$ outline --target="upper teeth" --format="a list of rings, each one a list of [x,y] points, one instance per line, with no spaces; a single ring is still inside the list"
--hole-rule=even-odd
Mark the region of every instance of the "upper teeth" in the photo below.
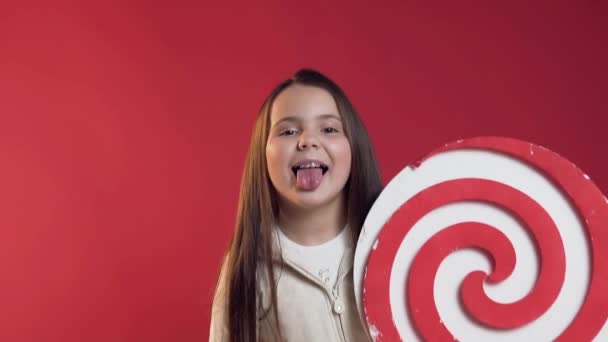
[[[322,166],[318,163],[314,162],[307,162],[309,163],[305,163],[298,166],[300,168],[313,168],[320,167]]]

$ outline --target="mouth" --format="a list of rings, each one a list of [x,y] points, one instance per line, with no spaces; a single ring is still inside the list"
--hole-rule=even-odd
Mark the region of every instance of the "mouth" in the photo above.
[[[297,177],[298,170],[304,169],[308,169],[317,168],[321,169],[323,175],[328,171],[329,167],[325,164],[319,161],[315,160],[303,160],[298,162],[291,167],[293,174]]]

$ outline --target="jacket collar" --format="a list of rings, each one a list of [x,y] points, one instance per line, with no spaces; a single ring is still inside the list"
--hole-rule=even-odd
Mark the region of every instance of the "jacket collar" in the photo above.
[[[277,226],[274,226],[272,232],[272,253],[273,261],[279,263],[283,263],[293,268],[307,277],[316,282],[318,282],[317,277],[309,272],[302,266],[298,263],[298,259],[289,249],[283,248],[281,246],[278,229],[281,229]],[[354,246],[349,234],[349,244],[344,252],[338,271],[338,279],[342,278],[353,268]],[[350,229],[348,225],[343,229]]]

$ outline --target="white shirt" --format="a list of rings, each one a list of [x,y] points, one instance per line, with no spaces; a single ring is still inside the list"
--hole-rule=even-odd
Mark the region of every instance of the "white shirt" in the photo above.
[[[345,228],[333,239],[318,245],[308,246],[299,244],[289,239],[280,228],[277,229],[281,248],[289,250],[298,259],[297,263],[302,265],[312,274],[327,286],[331,288],[335,287],[337,282],[338,270],[345,250],[349,244],[350,240],[349,229]]]

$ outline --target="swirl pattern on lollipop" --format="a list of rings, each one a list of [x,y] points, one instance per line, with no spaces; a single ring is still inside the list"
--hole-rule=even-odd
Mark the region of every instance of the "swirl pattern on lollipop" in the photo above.
[[[355,281],[361,308],[376,340],[391,341],[406,339],[442,340],[469,339],[479,335],[464,333],[461,327],[445,320],[438,303],[438,280],[442,262],[457,251],[470,248],[481,252],[491,263],[488,271],[472,270],[459,282],[457,305],[471,322],[471,330],[490,334],[495,341],[501,332],[515,332],[503,336],[503,341],[515,337],[549,340],[592,340],[605,325],[608,314],[608,299],[603,288],[608,282],[608,202],[599,189],[573,164],[557,154],[539,146],[510,138],[485,137],[465,140],[446,145],[428,156],[416,167],[408,167],[389,184],[370,212],[359,241],[355,261]],[[445,225],[416,243],[412,243],[425,231],[416,226],[428,215],[456,203],[479,203],[506,213],[516,221],[531,242],[537,271],[529,289],[520,297],[511,301],[497,301],[486,293],[491,284],[507,283],[519,263],[526,263],[514,248],[514,242],[498,227],[469,217]],[[518,183],[511,180],[519,169],[534,175],[543,185],[527,184],[528,178]],[[419,177],[433,168],[439,169],[440,176],[426,183]],[[574,307],[574,311],[566,315],[562,307]],[[562,198],[557,204],[542,198]],[[405,196],[398,191],[415,187]],[[452,152],[464,152],[457,157],[449,156]],[[491,171],[478,173],[470,170],[485,169]],[[398,275],[395,269],[401,269],[406,274]],[[576,297],[569,292],[582,292]],[[406,315],[405,321],[397,316]]]

